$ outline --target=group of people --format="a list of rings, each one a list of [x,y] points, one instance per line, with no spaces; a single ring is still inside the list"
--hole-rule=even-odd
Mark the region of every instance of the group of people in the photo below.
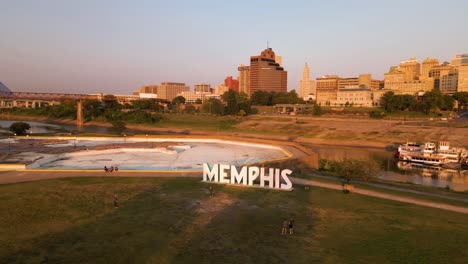
[[[289,221],[285,218],[284,218],[282,226],[282,229],[281,234],[284,235],[289,233],[291,236],[293,233],[294,221],[295,220],[291,218]]]
[[[113,171],[117,172],[119,170],[117,166],[114,167],[114,166],[109,167],[105,166],[104,167],[104,171],[107,172],[113,172]]]

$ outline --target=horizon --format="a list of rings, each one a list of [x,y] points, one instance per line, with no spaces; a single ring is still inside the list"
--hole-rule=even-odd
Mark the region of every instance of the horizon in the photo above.
[[[441,7],[434,1],[393,1],[389,3],[332,1],[327,3],[303,1],[288,2],[272,1],[265,5],[249,2],[234,3],[177,1],[167,2],[83,1],[78,2],[44,1],[39,2],[25,0],[0,4],[0,9],[7,11],[0,18],[0,23],[9,26],[0,27],[2,38],[1,46],[0,81],[13,91],[130,94],[144,85],[159,84],[163,82],[183,82],[193,90],[194,83],[209,83],[213,88],[222,83],[227,76],[238,77],[237,67],[241,64],[248,65],[250,56],[257,55],[269,45],[283,60],[283,65],[288,74],[288,91],[298,90],[304,64],[308,63],[312,80],[323,75],[338,75],[342,77],[355,77],[361,74],[370,73],[374,79],[383,80],[383,75],[390,67],[414,56],[420,62],[426,58],[438,58],[439,62],[450,61],[454,55],[468,53],[468,36],[459,30],[458,25],[468,24],[468,17],[463,13],[468,7],[467,1],[448,1]]]

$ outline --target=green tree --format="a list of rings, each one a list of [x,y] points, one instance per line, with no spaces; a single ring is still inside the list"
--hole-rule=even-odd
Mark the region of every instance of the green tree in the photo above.
[[[111,130],[112,132],[119,135],[123,133],[126,129],[126,125],[124,121],[120,120],[116,120],[111,122],[112,125]]]
[[[219,115],[223,115],[225,111],[224,109],[225,107],[222,102],[219,99],[211,98],[207,100],[206,99],[202,106],[202,112],[207,113],[209,113]]]
[[[195,104],[202,104],[203,103],[201,99],[199,97],[195,102]]]
[[[271,93],[263,91],[257,91],[252,94],[251,99],[253,105],[269,105],[269,106],[273,105],[273,93]]]
[[[185,105],[185,107],[184,112],[187,113],[191,113],[191,114],[195,113],[197,109],[196,108],[195,106],[191,104],[189,104]]]
[[[347,180],[356,180],[367,181],[374,177],[376,177],[380,174],[381,170],[378,164],[372,161],[361,160],[353,159],[344,160],[336,164],[336,172],[338,176],[342,177]]]
[[[173,99],[171,105],[172,103],[172,109],[176,111],[176,112],[180,112],[181,108],[181,105],[185,104],[186,100],[183,96],[178,96]]]
[[[234,91],[230,89],[230,90],[226,92],[221,96],[223,101],[226,103],[225,112],[229,115],[236,115],[239,111],[239,107],[238,102],[240,98],[239,99],[239,94]]]
[[[29,124],[24,122],[13,122],[9,128],[9,130],[17,135],[25,135],[27,130],[28,130],[31,128]]]
[[[387,112],[391,112],[395,111],[394,100],[394,92],[390,91],[382,95],[380,102],[381,107]]]
[[[183,96],[179,96],[175,97],[172,101],[172,104],[175,105],[185,104],[186,100]]]
[[[313,107],[313,115],[318,116],[320,116],[322,113],[322,109],[320,105],[316,104],[314,104]]]
[[[97,100],[84,100],[83,103],[83,116],[86,121],[90,121],[102,115],[103,111],[103,107],[101,102]]]
[[[453,94],[453,98],[458,102],[458,110],[463,110],[468,109],[468,92],[457,92]]]

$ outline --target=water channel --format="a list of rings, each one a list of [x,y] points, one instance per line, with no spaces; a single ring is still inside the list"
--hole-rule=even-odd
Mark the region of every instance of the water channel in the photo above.
[[[320,159],[334,160],[334,161],[346,159],[358,159],[373,160],[381,164],[384,170],[380,176],[381,179],[390,181],[405,182],[421,185],[452,189],[456,191],[468,191],[468,170],[461,171],[457,170],[444,169],[437,167],[418,167],[413,164],[400,162],[393,157],[393,152],[384,149],[334,146],[313,146],[312,149],[318,153]],[[70,132],[75,130],[75,126],[71,125],[53,124],[49,123],[25,121],[31,125],[31,134],[42,133]],[[107,132],[107,128],[96,126],[86,126],[83,131],[91,133],[102,133]],[[7,132],[9,127],[14,121],[0,120],[0,131]]]

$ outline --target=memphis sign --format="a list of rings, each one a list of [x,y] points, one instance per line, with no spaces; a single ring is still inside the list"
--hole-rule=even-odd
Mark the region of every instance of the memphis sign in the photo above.
[[[257,186],[267,188],[286,190],[292,190],[292,183],[288,177],[292,172],[292,170],[286,169],[282,170],[277,168],[269,168],[267,173],[265,168],[262,168],[254,166],[244,166],[239,169],[232,165],[220,164],[215,164],[211,167],[209,163],[203,163],[203,182],[213,182],[231,184],[251,186]],[[253,183],[257,180],[259,181],[259,185]]]

